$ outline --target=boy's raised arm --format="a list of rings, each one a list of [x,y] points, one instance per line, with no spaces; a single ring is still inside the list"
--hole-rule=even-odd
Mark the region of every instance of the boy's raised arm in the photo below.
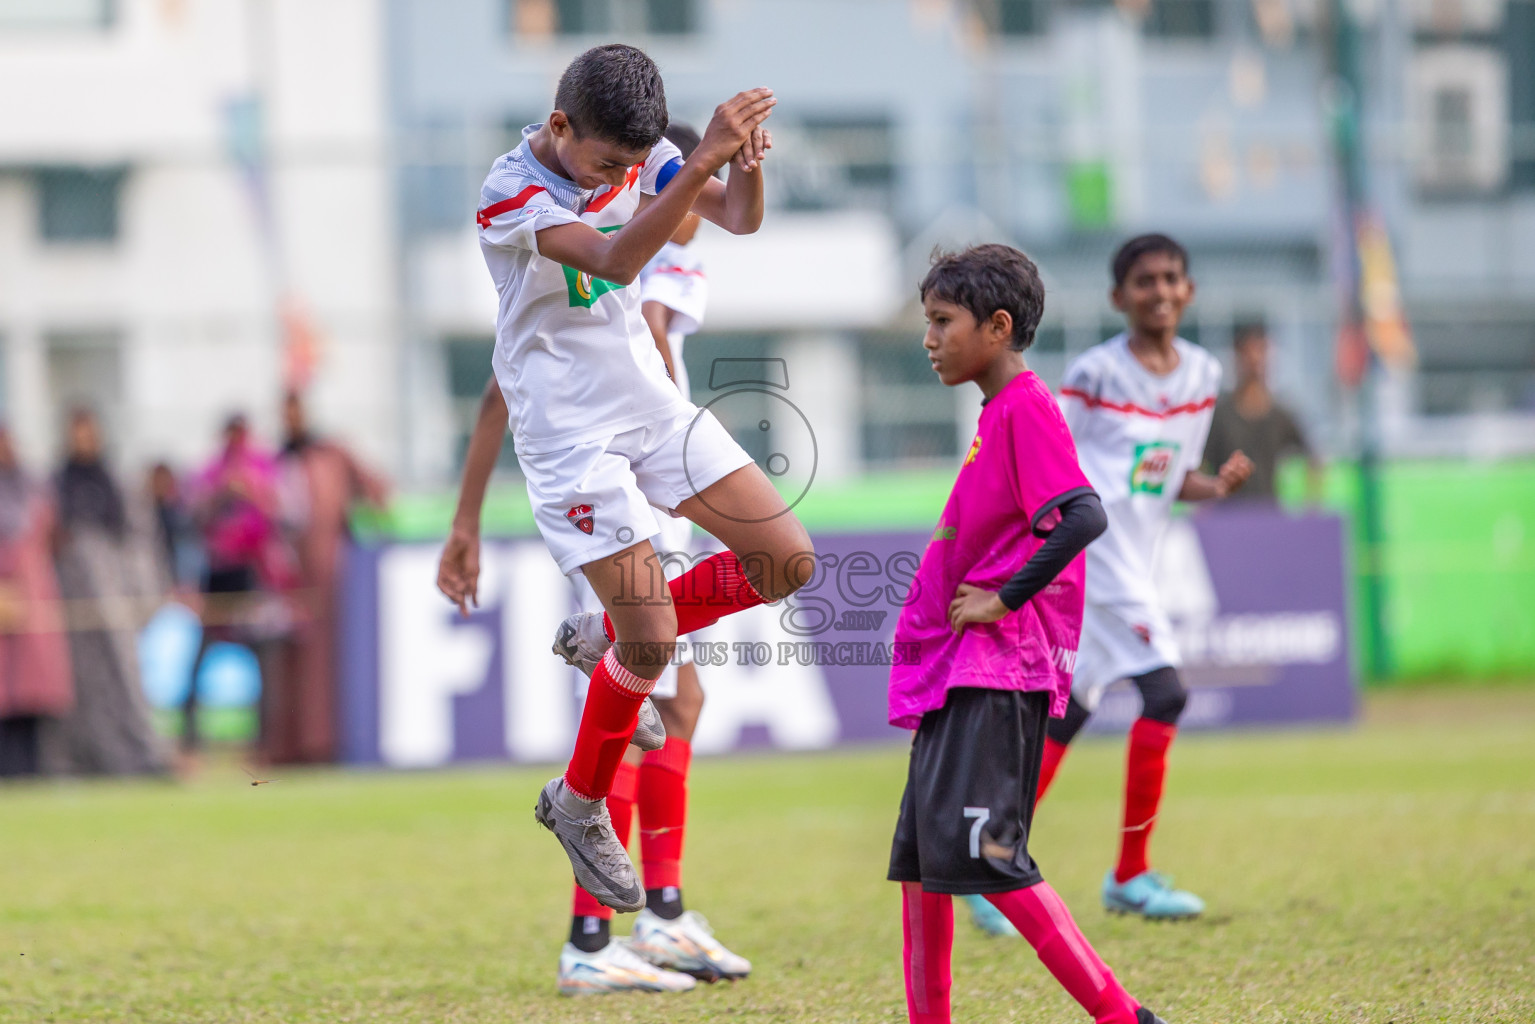
[[[771,133],[759,127],[730,163],[730,171],[726,183],[711,177],[693,205],[694,212],[733,234],[753,234],[761,225],[764,209],[764,189],[761,161],[772,146]]]
[[[616,284],[632,284],[646,264],[673,235],[711,180],[714,172],[741,153],[776,102],[770,89],[761,88],[742,92],[717,108],[697,148],[655,200],[646,204],[622,230],[607,236],[586,224],[563,224],[537,231],[539,255]],[[756,179],[755,188],[760,192],[760,173],[741,176]],[[751,187],[743,184],[737,191]]]

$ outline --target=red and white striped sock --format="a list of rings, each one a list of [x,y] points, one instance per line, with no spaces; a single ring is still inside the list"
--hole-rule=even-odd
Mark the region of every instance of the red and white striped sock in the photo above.
[[[616,774],[636,725],[641,704],[657,682],[634,674],[619,663],[614,650],[609,649],[592,674],[571,760],[565,774],[566,785],[579,796],[589,799],[605,798],[611,792]]]

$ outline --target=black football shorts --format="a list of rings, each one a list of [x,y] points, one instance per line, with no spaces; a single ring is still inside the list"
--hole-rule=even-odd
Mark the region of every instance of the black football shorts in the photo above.
[[[1040,774],[1050,694],[957,687],[949,690],[944,707],[924,714],[912,744],[907,782],[893,841],[888,879],[921,882],[925,890],[938,893],[975,894],[1003,892],[1035,885],[1043,879],[1026,846]]]

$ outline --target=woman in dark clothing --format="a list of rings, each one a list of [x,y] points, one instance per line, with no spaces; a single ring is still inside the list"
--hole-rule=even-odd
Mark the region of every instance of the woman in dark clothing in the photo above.
[[[163,599],[167,582],[159,568],[152,524],[146,510],[127,505],[122,492],[103,464],[99,426],[93,412],[81,409],[70,415],[68,458],[55,480],[59,511],[57,565],[60,587],[69,609],[69,641],[77,692],[75,710],[62,722],[62,751],[72,771],[95,774],[136,774],[161,772],[168,766],[167,752],[155,731],[141,681],[137,645],[138,634]]]

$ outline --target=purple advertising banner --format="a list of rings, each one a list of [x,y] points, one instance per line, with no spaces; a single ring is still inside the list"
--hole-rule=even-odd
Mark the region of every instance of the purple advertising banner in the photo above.
[[[465,620],[435,591],[437,544],[403,544],[353,549],[347,562],[342,639],[343,757],[350,762],[417,768],[468,760],[561,761],[573,742],[585,680],[549,653],[555,626],[575,607],[574,593],[536,538],[487,541],[483,552],[479,610]],[[1183,725],[1196,728],[1349,720],[1355,695],[1349,671],[1341,521],[1331,516],[1290,517],[1268,510],[1226,510],[1174,520],[1159,553],[1156,578],[1185,654],[1185,674],[1193,690]],[[687,639],[708,695],[693,744],[699,754],[765,747],[797,751],[901,737],[886,721],[886,689],[895,621],[927,539],[924,533],[818,535],[818,570],[808,586],[786,602],[741,613]],[[1108,692],[1092,727],[1122,730],[1138,711],[1138,695],[1123,685]]]

